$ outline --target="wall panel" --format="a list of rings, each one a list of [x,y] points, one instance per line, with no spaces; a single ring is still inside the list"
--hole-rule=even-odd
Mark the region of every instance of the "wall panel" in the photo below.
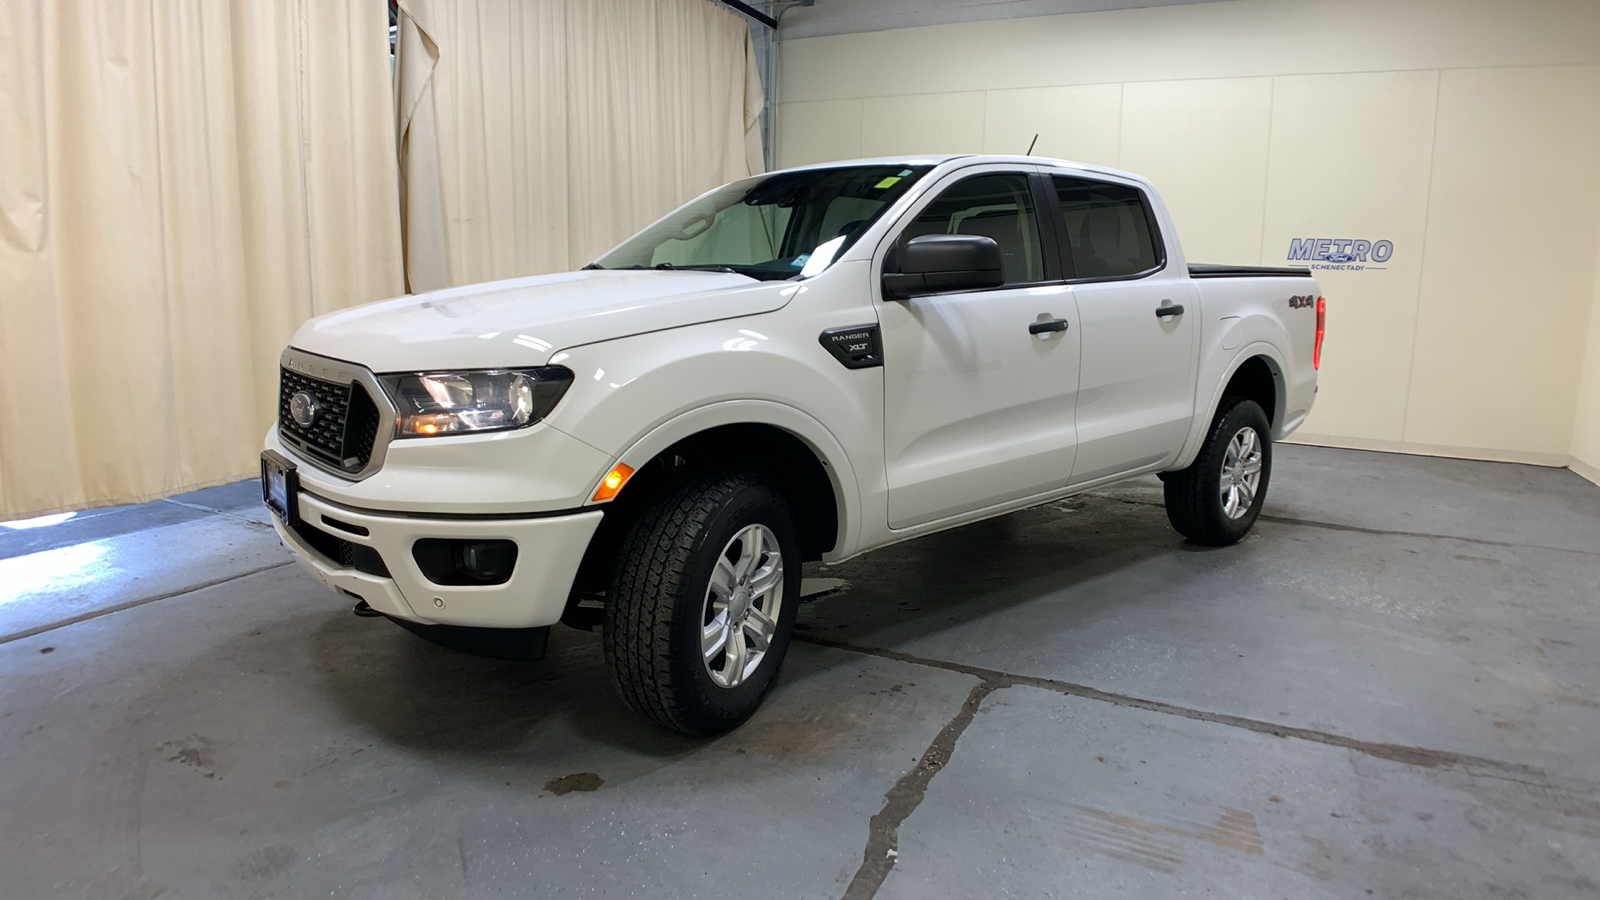
[[[1120,167],[1148,177],[1161,193],[1175,221],[1188,260],[1198,262],[1257,263],[1261,251],[1272,90],[1272,79],[1255,78],[1128,84],[1124,90]]]
[[[862,125],[862,156],[933,153],[977,153],[983,150],[985,96],[981,91],[865,98]]]
[[[777,163],[781,168],[862,156],[862,99],[841,100],[783,104],[778,121]]]
[[[1429,205],[1428,231],[1405,439],[1411,443],[1566,456],[1570,451],[1577,391],[1593,289],[1600,186],[1600,66],[1445,71],[1442,76]]]
[[[988,91],[983,153],[1024,153],[1036,134],[1039,138],[1033,154],[1109,166],[1118,166],[1121,138],[1122,88],[1121,84],[1108,84]]]
[[[1359,270],[1322,269],[1315,273],[1329,303],[1329,336],[1314,410],[1304,432],[1398,443],[1403,437],[1423,250],[1438,77],[1437,71],[1280,77],[1275,81],[1262,262],[1271,265],[1305,265],[1305,261],[1288,259],[1292,240],[1323,238],[1391,242],[1396,252],[1381,264],[1369,255]]]
[[[781,90],[784,101],[835,99],[885,93],[943,93],[968,90],[1231,77],[1600,62],[1600,3],[1590,0],[1364,0],[1235,0],[1228,2],[1000,20],[783,41]]]
[[[1594,277],[1593,295],[1588,324],[1585,359],[1579,383],[1571,453],[1573,458],[1572,469],[1600,485],[1600,242],[1597,242],[1597,261]]]

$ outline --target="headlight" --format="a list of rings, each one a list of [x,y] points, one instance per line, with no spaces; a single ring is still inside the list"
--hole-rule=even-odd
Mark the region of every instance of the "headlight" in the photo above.
[[[553,409],[573,381],[572,371],[562,367],[546,367],[537,369],[405,374],[380,376],[399,409],[398,438],[408,438],[517,429],[537,422]]]

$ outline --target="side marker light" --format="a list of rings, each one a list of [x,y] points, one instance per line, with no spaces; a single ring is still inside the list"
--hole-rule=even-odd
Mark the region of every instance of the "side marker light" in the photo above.
[[[618,462],[601,481],[591,499],[595,502],[608,501],[617,495],[633,473],[634,468],[624,463]]]

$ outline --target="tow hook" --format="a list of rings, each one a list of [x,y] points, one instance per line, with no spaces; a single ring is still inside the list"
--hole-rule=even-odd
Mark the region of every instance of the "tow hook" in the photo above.
[[[357,616],[369,618],[376,617],[382,617],[383,613],[371,608],[367,601],[363,599],[355,603],[352,609],[352,613]]]

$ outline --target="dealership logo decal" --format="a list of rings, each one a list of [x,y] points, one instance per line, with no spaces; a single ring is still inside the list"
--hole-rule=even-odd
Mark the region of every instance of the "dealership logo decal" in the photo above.
[[[1380,271],[1388,267],[1382,264],[1390,261],[1394,252],[1394,243],[1389,240],[1368,241],[1362,238],[1291,238],[1287,256],[1288,260],[1310,263],[1309,268],[1317,270]]]

